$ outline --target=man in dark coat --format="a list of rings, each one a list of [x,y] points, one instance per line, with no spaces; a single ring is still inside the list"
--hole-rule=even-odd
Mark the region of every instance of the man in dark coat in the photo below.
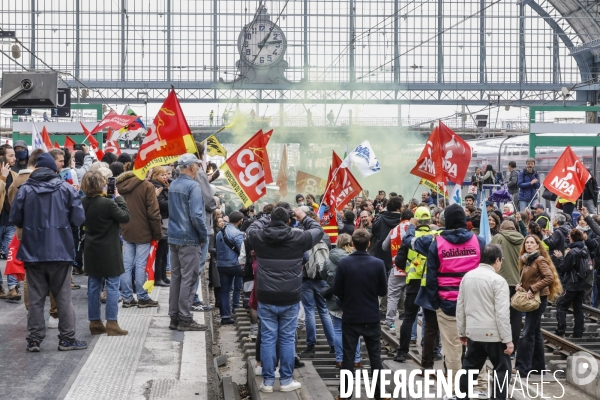
[[[83,224],[85,216],[78,193],[66,182],[59,177],[57,165],[50,154],[45,153],[38,157],[35,170],[19,190],[11,207],[9,222],[22,230],[22,241],[16,258],[25,263],[26,277],[29,287],[29,306],[27,324],[29,333],[27,337],[27,350],[31,352],[39,352],[41,343],[45,337],[44,303],[46,295],[50,291],[54,297],[58,306],[59,324],[59,350],[79,350],[87,348],[87,342],[75,340],[75,314],[71,300],[71,273],[75,252],[71,226],[79,226]]]

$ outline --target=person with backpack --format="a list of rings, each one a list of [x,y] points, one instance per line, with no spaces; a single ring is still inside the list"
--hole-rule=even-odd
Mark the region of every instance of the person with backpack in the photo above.
[[[574,338],[582,338],[584,330],[584,322],[583,303],[585,291],[587,287],[591,287],[593,280],[593,268],[589,252],[585,245],[583,232],[575,228],[570,231],[571,243],[568,245],[569,249],[564,257],[561,251],[555,250],[554,254],[558,260],[557,267],[565,293],[558,299],[557,306],[557,316],[558,324],[555,334],[561,337],[565,335],[566,327],[566,313],[572,303],[575,324],[572,336]]]
[[[244,234],[238,229],[243,221],[243,213],[236,211],[229,216],[229,223],[216,235],[217,262],[217,266],[221,288],[220,289],[220,313],[222,325],[233,324],[236,322],[231,318],[231,311],[230,292],[233,287],[233,304],[238,306],[241,292],[242,274],[243,270],[238,259],[244,239]]]
[[[315,308],[317,309],[323,326],[323,328],[331,353],[335,352],[334,339],[335,333],[325,298],[322,296],[321,291],[327,288],[327,283],[321,278],[321,272],[325,263],[329,257],[329,247],[323,239],[320,240],[308,252],[308,261],[304,266],[302,274],[302,303],[305,313],[306,339],[306,347],[301,354],[301,358],[311,358],[315,356],[316,334]],[[319,223],[319,217],[311,211],[306,215]]]

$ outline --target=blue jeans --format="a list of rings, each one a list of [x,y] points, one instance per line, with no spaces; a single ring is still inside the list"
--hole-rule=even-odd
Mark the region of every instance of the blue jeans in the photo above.
[[[242,276],[238,276],[234,278],[233,286],[232,305],[232,309],[239,308],[240,306],[240,302],[241,294],[243,287],[243,280]]]
[[[103,287],[102,283],[105,281],[107,292],[105,315],[107,321],[116,321],[118,314],[118,304],[119,294],[120,276],[101,278],[103,277],[88,276],[88,319],[91,321],[96,321],[101,320],[101,306],[100,297]]]
[[[142,244],[138,244],[130,243],[124,240],[123,243],[123,257],[125,272],[121,275],[120,279],[123,301],[129,302],[133,300],[132,273],[135,277],[136,291],[138,300],[149,300],[150,298],[146,290],[142,288],[147,279],[147,274],[145,270],[151,245],[150,243]]]
[[[258,309],[258,315],[260,320],[261,338],[261,352],[262,372],[263,382],[265,386],[273,386],[275,378],[276,350],[277,342],[279,339],[280,357],[280,385],[289,385],[293,380],[293,375],[295,356],[295,337],[299,308],[298,304],[283,306],[265,304],[259,302]]]
[[[198,279],[194,287],[194,293],[195,293],[197,293],[198,289],[200,283],[201,275],[205,266],[208,250],[209,241],[207,238],[207,241],[201,245],[201,253],[200,257],[199,274]],[[200,301],[199,296],[195,294],[194,299],[194,303],[196,303]]]
[[[220,298],[220,304],[219,306],[221,319],[225,319],[231,317],[231,312],[230,293],[233,286],[235,281],[237,287],[237,281],[242,279],[241,277],[242,269],[238,266],[236,267],[218,267],[219,277],[221,286],[219,294]],[[236,293],[237,295],[237,306],[239,306],[239,302],[241,291],[241,286],[238,289],[234,288],[233,299],[234,307],[236,303]]]
[[[335,333],[334,340],[335,354],[336,362],[342,362],[343,358],[342,328],[342,319],[331,315],[332,320]],[[360,353],[361,349],[360,340],[359,341],[356,350],[354,362],[357,363],[361,361],[361,357]]]
[[[519,200],[519,211],[522,212],[526,211],[528,204],[529,206],[529,201],[525,201]]]
[[[310,279],[302,281],[302,302],[305,312],[305,321],[307,340],[307,346],[316,345],[316,332],[315,305],[317,309],[322,323],[325,335],[329,346],[334,346],[334,331],[329,312],[325,301],[320,292],[321,289],[327,287],[326,281],[317,281]]]
[[[14,226],[0,226],[0,239],[2,252],[8,257],[8,247],[16,231]],[[7,275],[7,280],[8,290],[12,289],[18,285],[18,279],[13,275]],[[3,283],[1,271],[0,274],[0,285]]]

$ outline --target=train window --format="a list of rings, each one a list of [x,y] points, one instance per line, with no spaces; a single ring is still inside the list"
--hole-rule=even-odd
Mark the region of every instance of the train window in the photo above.
[[[522,144],[521,147],[521,155],[527,155],[528,153],[528,145],[526,144]]]

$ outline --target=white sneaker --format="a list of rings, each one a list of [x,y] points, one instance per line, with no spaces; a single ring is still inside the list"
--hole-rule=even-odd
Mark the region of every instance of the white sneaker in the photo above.
[[[261,376],[262,374],[262,366],[256,366],[254,369],[255,376]]]
[[[261,383],[259,387],[259,391],[267,393],[272,393],[273,391],[273,386],[265,386],[263,381],[263,383]]]
[[[287,385],[284,385],[280,387],[280,391],[283,392],[287,392],[294,391],[301,388],[301,384],[298,382],[294,380],[292,382]]]
[[[59,323],[58,319],[52,318],[54,317],[49,317],[48,323],[47,326],[48,329],[58,329],[58,323]]]

